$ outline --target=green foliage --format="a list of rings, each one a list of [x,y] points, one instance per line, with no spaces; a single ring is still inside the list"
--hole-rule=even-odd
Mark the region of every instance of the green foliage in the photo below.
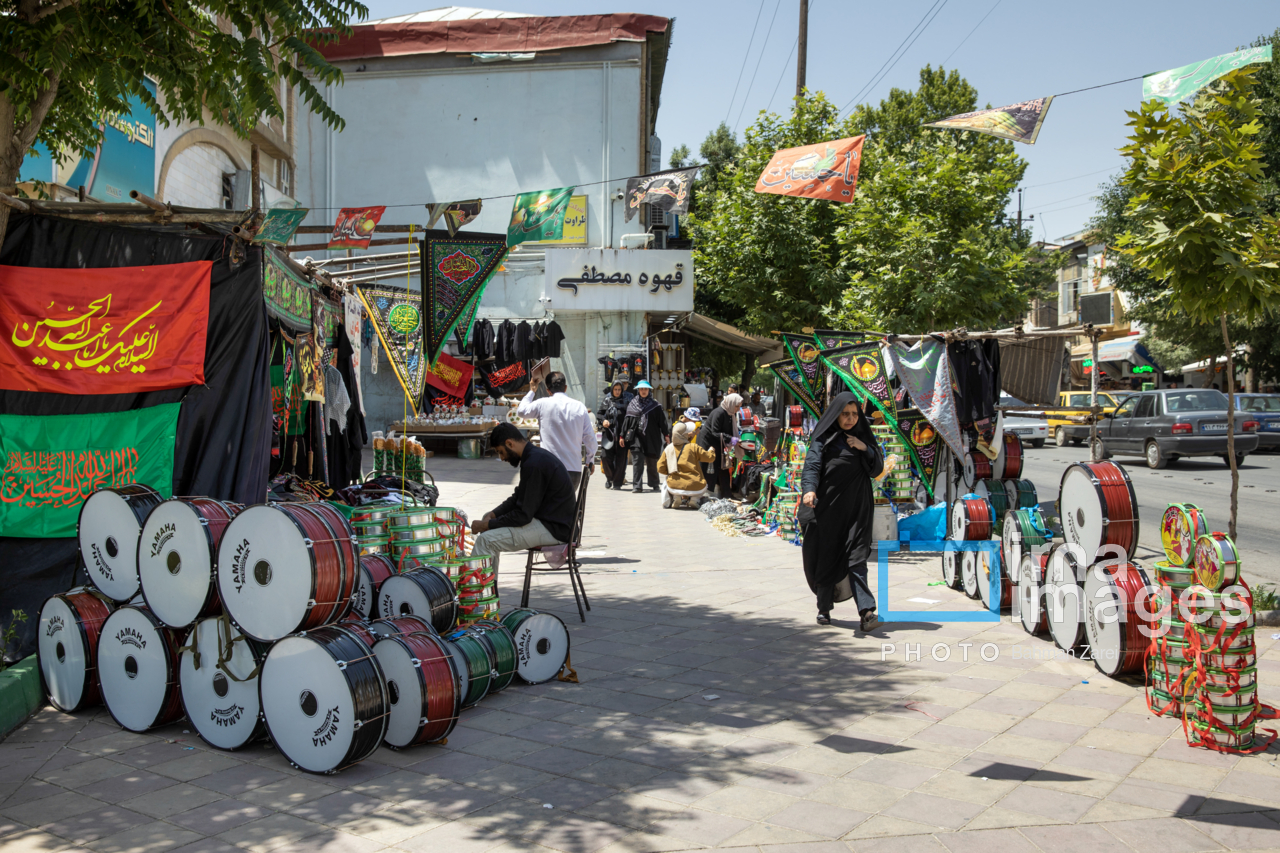
[[[56,153],[94,149],[101,137],[100,120],[104,114],[126,112],[131,96],[141,100],[162,125],[184,121],[202,122],[205,110],[246,139],[263,114],[282,117],[278,82],[282,77],[330,126],[342,128],[342,120],[324,101],[319,86],[341,82],[341,72],[325,60],[313,46],[349,32],[350,17],[365,18],[368,9],[357,0],[251,0],[244,2],[213,0],[201,4],[148,0],[125,3],[101,0],[0,0],[0,13],[5,19],[5,48],[0,59],[0,183],[10,186],[28,149],[39,140]],[[152,96],[143,85],[144,76],[156,80],[157,96]],[[229,33],[216,25],[219,18],[231,22]]]
[[[1273,584],[1258,584],[1253,587],[1253,608],[1255,612],[1260,611],[1280,609],[1280,597],[1277,593],[1277,587]]]
[[[0,634],[0,671],[6,668],[6,656],[10,647],[16,645],[19,639],[19,626],[26,621],[27,616],[23,610],[12,610],[10,619],[8,624]]]
[[[719,126],[708,135],[701,145],[699,151],[705,165],[700,171],[699,178],[713,185],[727,166],[735,161],[742,148],[732,130],[722,121]]]
[[[684,168],[693,164],[689,147],[683,144],[672,149],[669,159],[669,168]]]

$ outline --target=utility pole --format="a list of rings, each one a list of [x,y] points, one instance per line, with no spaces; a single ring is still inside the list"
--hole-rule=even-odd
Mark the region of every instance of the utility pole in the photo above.
[[[1023,219],[1022,204],[1023,191],[1022,188],[1018,188],[1017,193],[1018,197],[1017,220],[1017,228],[1020,233]]]
[[[799,0],[799,16],[797,66],[796,93],[797,98],[803,97],[806,81],[807,49],[808,9],[808,0]]]

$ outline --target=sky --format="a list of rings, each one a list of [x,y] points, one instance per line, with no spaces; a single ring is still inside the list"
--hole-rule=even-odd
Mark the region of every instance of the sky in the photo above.
[[[1280,4],[1272,0],[1235,0],[1214,4],[1176,0],[1154,3],[1125,0],[1080,0],[1067,6],[1035,0],[899,0],[893,3],[810,0],[807,84],[839,105],[881,101],[892,88],[914,89],[924,64],[957,69],[978,91],[980,105],[999,106],[1137,77],[1233,51],[1280,26]],[[672,148],[686,143],[695,153],[705,136],[724,120],[740,135],[761,110],[785,112],[794,93],[798,0],[497,0],[479,7],[541,15],[565,15],[631,11],[676,18],[657,126],[665,162]],[[1052,242],[1082,229],[1092,214],[1098,184],[1121,169],[1127,109],[1136,109],[1141,101],[1141,79],[1056,98],[1035,145],[1015,145],[1029,165],[1023,183],[1023,215],[1034,215],[1034,237]],[[436,7],[430,0],[366,0],[371,20]]]

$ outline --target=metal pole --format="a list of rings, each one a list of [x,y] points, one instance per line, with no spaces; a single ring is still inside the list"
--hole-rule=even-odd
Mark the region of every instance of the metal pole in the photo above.
[[[1091,345],[1091,389],[1090,404],[1093,411],[1091,419],[1090,436],[1090,462],[1100,462],[1097,432],[1097,424],[1098,418],[1097,405],[1099,364],[1098,359],[1098,333],[1094,330],[1090,333]]]
[[[796,92],[797,99],[803,96],[806,83],[808,13],[808,0],[799,0],[799,15]]]

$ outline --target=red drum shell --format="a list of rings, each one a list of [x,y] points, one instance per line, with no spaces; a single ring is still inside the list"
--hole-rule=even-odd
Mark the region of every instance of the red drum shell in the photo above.
[[[353,634],[370,648],[374,645],[379,638],[374,634],[366,620],[355,617],[350,617],[335,623],[332,627],[343,629]]]
[[[406,615],[373,620],[368,623],[369,631],[377,638],[404,636],[415,633],[437,634],[436,630],[429,620],[413,615]]]
[[[962,506],[961,513],[965,523],[964,532],[964,539],[970,541],[978,541],[990,539],[994,526],[994,521],[991,505],[987,500],[980,498],[960,498]]]
[[[1022,441],[1019,435],[1006,432],[1003,436],[1000,458],[995,465],[1001,469],[997,472],[1001,480],[1016,480],[1021,479],[1024,457],[1024,451]]]
[[[404,645],[413,657],[419,661],[418,667],[426,698],[424,721],[409,746],[443,741],[455,728],[460,713],[462,696],[458,688],[459,680],[454,659],[440,638],[433,633],[413,633],[394,638],[398,642]]]
[[[1111,544],[1122,549],[1131,561],[1136,550],[1139,534],[1138,505],[1132,483],[1126,471],[1116,463],[1109,461],[1072,463],[1064,473],[1061,483],[1059,504],[1066,541],[1081,544],[1088,551],[1092,541],[1092,533],[1075,533],[1070,504],[1062,490],[1073,470],[1082,469],[1091,480],[1101,512],[1101,528],[1096,552],[1086,556],[1092,561],[1101,558],[1100,550]]]
[[[186,625],[177,625],[166,622],[170,627],[182,628],[208,616],[219,615],[223,608],[219,595],[216,576],[218,549],[225,531],[234,517],[244,509],[244,505],[205,497],[171,498],[187,506],[204,521],[202,525],[209,545],[211,568],[207,596],[196,616]],[[151,600],[147,589],[144,585],[141,589],[143,599],[154,614],[156,602]],[[139,545],[140,558],[144,544],[140,538]],[[155,508],[159,509],[170,502],[166,501]],[[143,532],[147,531],[147,525],[144,521]],[[153,589],[151,596],[157,595]]]
[[[103,703],[97,664],[98,645],[103,625],[116,607],[110,600],[88,587],[82,587],[50,597],[62,600],[75,616],[78,635],[81,641],[86,665],[78,702],[69,706],[60,700],[60,691],[49,687],[49,679],[45,672],[45,661],[41,661],[40,671],[45,693],[56,708],[65,712],[73,712]],[[50,667],[57,664],[50,660]],[[41,651],[40,658],[46,657]],[[40,637],[46,636],[43,630]]]
[[[1150,598],[1158,593],[1140,566],[1130,563],[1111,563],[1089,568],[1090,575],[1101,567],[1110,577],[1110,583],[1119,590],[1118,619],[1121,623],[1120,646],[1113,670],[1109,659],[1105,662],[1098,657],[1104,650],[1099,647],[1094,637],[1090,637],[1094,660],[1100,671],[1112,676],[1143,670],[1145,657],[1150,647],[1150,634],[1158,627],[1154,615],[1156,611]],[[1094,606],[1098,603],[1087,593],[1090,585],[1088,575],[1086,581],[1086,626],[1095,626]]]

